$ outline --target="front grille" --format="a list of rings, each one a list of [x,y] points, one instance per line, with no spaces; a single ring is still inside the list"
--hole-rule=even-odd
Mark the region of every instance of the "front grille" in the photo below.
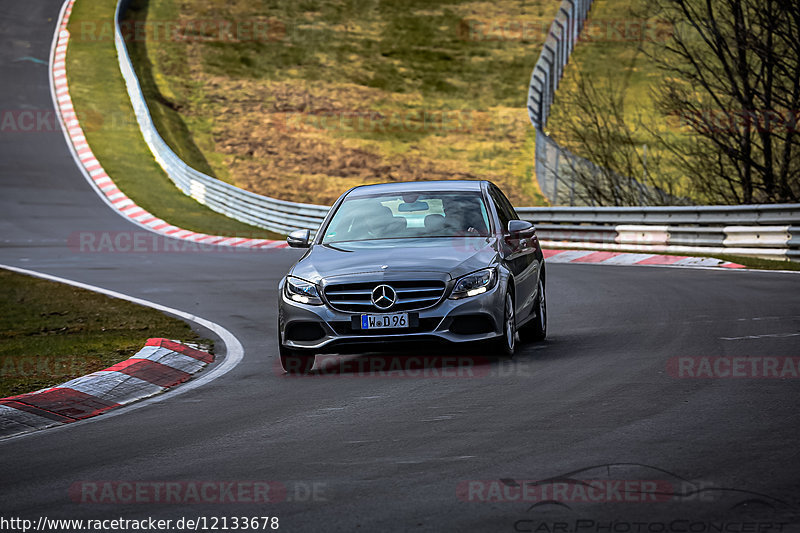
[[[441,299],[446,287],[444,282],[435,280],[416,281],[361,282],[357,283],[335,283],[327,285],[324,289],[325,296],[329,304],[336,310],[348,312],[377,312],[381,313],[419,310],[433,306]],[[397,297],[394,305],[387,309],[380,309],[372,304],[372,292],[378,285],[388,285],[395,290]]]

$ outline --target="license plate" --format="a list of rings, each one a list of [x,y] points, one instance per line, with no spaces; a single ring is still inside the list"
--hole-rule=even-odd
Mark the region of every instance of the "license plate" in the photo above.
[[[403,313],[399,314],[393,314],[375,315],[365,314],[361,315],[361,330],[371,329],[398,328],[407,328],[410,326],[408,313]]]

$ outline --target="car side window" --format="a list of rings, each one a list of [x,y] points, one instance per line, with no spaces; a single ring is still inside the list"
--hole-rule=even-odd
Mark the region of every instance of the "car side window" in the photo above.
[[[501,224],[501,228],[503,232],[507,232],[508,222],[519,218],[508,200],[500,190],[492,187],[489,192],[494,204],[495,204]]]

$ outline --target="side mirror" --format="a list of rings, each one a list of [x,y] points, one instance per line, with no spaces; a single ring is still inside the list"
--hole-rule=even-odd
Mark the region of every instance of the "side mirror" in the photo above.
[[[287,242],[290,247],[297,248],[308,248],[310,245],[309,241],[310,235],[310,230],[304,229],[306,230],[296,230],[290,233],[287,238]]]
[[[534,225],[528,221],[518,220],[510,220],[507,225],[507,229],[510,235],[516,237],[529,237],[533,235],[535,231]]]

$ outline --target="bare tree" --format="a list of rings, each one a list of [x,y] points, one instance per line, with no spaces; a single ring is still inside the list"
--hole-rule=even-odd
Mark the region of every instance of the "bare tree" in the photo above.
[[[797,118],[800,107],[800,4],[794,0],[652,0],[651,13],[670,23],[675,30],[669,40],[658,48],[648,47],[650,56],[664,73],[666,81],[658,92],[659,107],[663,113],[679,117],[694,135],[689,141],[675,142],[661,138],[683,163],[695,188],[707,201],[726,203],[758,203],[795,202],[800,199],[800,153]]]
[[[649,151],[645,144],[650,137],[644,135],[641,119],[631,119],[625,111],[626,80],[613,76],[602,77],[600,81],[587,79],[575,73],[571,84],[559,91],[559,98],[571,112],[557,119],[561,128],[565,129],[566,147],[586,158],[575,156],[565,151],[560,159],[561,171],[569,169],[563,179],[574,180],[574,193],[580,202],[593,205],[629,206],[686,203],[675,194],[673,181],[661,173],[664,148],[651,145]]]

